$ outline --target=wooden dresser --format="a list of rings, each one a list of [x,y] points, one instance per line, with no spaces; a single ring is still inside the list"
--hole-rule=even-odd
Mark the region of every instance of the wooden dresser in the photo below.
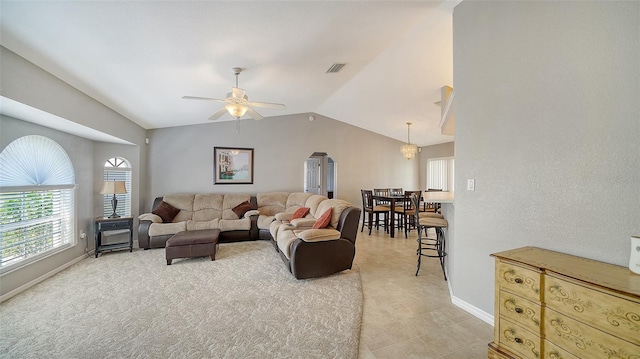
[[[627,268],[534,247],[525,247],[493,254],[496,260],[495,285],[495,314],[494,341],[489,344],[488,358],[542,358],[565,359],[609,358],[640,359],[640,276],[633,273]]]

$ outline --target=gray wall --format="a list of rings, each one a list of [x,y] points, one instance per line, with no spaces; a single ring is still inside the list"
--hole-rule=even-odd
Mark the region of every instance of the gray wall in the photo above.
[[[427,189],[427,179],[426,175],[427,167],[427,163],[429,159],[449,157],[454,157],[454,141],[446,143],[422,147],[420,152],[419,163],[419,181],[420,185],[419,189],[423,190]]]
[[[336,197],[348,201],[361,208],[360,188],[389,187],[418,188],[418,161],[408,161],[402,157],[400,150],[403,143],[317,114],[314,122],[308,121],[308,114],[268,118],[262,121],[240,120],[238,134],[235,121],[215,122],[209,124],[149,130],[149,161],[148,165],[150,194],[145,211],[149,211],[154,197],[172,193],[190,193],[207,192],[252,194],[268,191],[303,191],[303,168],[305,160],[315,152],[325,152],[335,161],[337,174]],[[254,185],[213,185],[213,146],[254,148]]]
[[[70,157],[76,172],[78,187],[76,200],[78,205],[77,231],[83,230],[88,234],[89,248],[93,249],[93,218],[102,215],[100,187],[104,162],[107,158],[120,155],[128,159],[135,166],[132,175],[133,186],[137,193],[132,193],[132,211],[139,214],[140,200],[146,190],[146,173],[140,170],[146,162],[146,148],[144,144],[146,130],[95,100],[9,50],[0,45],[0,95],[63,118],[136,144],[132,146],[119,145],[92,141],[49,128],[6,117],[1,118],[1,135],[0,150],[14,139],[29,134],[41,134],[51,138],[62,146]],[[86,241],[78,239],[78,243],[75,247],[27,266],[2,275],[0,279],[0,296],[58,270],[83,255]]]
[[[55,141],[65,150],[73,165],[76,185],[76,245],[69,249],[45,258],[28,265],[4,274],[0,277],[0,296],[5,294],[79,257],[83,256],[86,246],[86,241],[79,238],[79,234],[81,230],[90,235],[93,230],[92,224],[93,212],[94,181],[93,166],[93,154],[94,142],[83,138],[71,135],[27,122],[0,115],[0,151],[17,138],[29,135],[40,135],[45,136]]]
[[[454,295],[488,313],[493,313],[494,262],[489,253],[525,246],[535,246],[627,266],[630,248],[629,236],[640,234],[640,23],[640,2],[488,2],[464,1],[454,9],[454,88],[456,92],[456,163],[455,238],[452,244],[449,270]],[[466,179],[476,179],[475,192],[466,191]]]

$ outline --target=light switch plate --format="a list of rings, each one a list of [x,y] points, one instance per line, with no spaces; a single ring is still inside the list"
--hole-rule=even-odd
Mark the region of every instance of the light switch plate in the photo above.
[[[467,184],[467,190],[470,191],[475,191],[475,180],[473,179],[468,179]]]

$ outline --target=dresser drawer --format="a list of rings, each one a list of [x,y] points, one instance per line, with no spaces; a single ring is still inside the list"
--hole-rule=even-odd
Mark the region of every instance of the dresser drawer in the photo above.
[[[121,229],[127,229],[131,228],[128,221],[113,221],[111,222],[105,222],[99,223],[99,227],[101,231],[105,231]]]
[[[548,341],[554,344],[579,358],[589,359],[614,358],[635,358],[640,352],[640,346],[614,336],[603,332],[592,327],[567,317],[553,310],[546,308],[544,317],[545,336]]]
[[[576,284],[555,276],[550,275],[546,277],[544,298],[548,307],[584,323],[629,341],[640,346],[640,303],[603,293],[588,287]]]
[[[500,316],[503,316],[516,323],[535,333],[540,332],[540,325],[542,318],[540,304],[530,301],[506,291],[502,290],[499,293],[499,307]]]
[[[520,326],[502,317],[499,320],[499,345],[513,352],[522,358],[539,359],[541,352],[541,341],[540,337],[532,333]]]
[[[556,345],[548,340],[544,340],[544,359],[580,359],[561,348]]]
[[[501,290],[505,290],[511,292],[529,300],[536,302],[540,302],[540,296],[541,280],[542,276],[541,272],[520,266],[507,262],[499,261],[496,266],[496,284]]]

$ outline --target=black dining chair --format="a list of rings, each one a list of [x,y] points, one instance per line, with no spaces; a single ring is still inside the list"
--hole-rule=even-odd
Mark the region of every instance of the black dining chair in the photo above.
[[[371,235],[373,226],[375,225],[377,231],[379,228],[380,214],[384,214],[383,222],[383,226],[386,232],[388,224],[388,219],[389,209],[390,208],[374,204],[373,195],[373,190],[361,190],[362,199],[363,205],[363,218],[361,232],[364,230],[366,224],[369,228],[369,235]],[[375,216],[375,222],[373,221]]]

